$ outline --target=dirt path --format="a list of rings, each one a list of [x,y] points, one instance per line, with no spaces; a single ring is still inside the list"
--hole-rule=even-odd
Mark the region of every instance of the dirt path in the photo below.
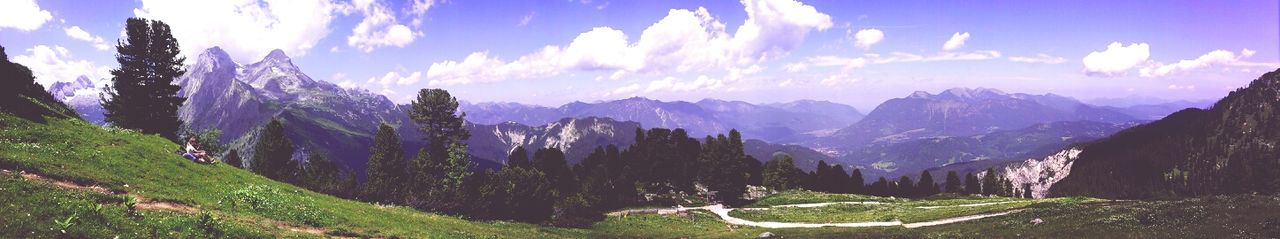
[[[137,201],[135,207],[142,210],[163,210],[174,211],[192,214],[200,212],[202,210],[182,203],[153,200],[148,199],[140,195],[133,193],[120,193],[95,185],[84,185],[68,180],[59,180],[41,175],[24,172],[15,172],[5,169],[0,169],[0,174],[16,174],[27,180],[45,182],[50,183],[63,188],[75,190],[86,191],[110,195],[125,195],[134,197]],[[347,237],[339,237],[328,235],[327,230],[323,228],[314,227],[267,219],[263,219],[269,223],[279,228],[291,231],[335,238],[349,238]]]
[[[914,228],[947,224],[1005,215],[1022,211],[1023,209],[1018,209],[1004,212],[996,213],[973,215],[922,222],[912,223],[904,223],[898,220],[883,222],[862,222],[840,223],[805,223],[783,222],[760,222],[737,218],[730,216],[729,212],[736,209],[730,208],[726,208],[720,204],[691,208],[686,208],[683,210],[706,210],[715,214],[727,223],[737,225],[750,226],[768,228],[808,228],[831,227],[873,227],[902,226],[908,228]],[[767,208],[753,208],[749,210],[767,210]]]
[[[771,206],[771,208],[804,208],[821,207],[838,204],[853,204],[872,205],[876,205],[883,204],[882,202],[874,201],[856,201],[854,202],[833,202],[817,203],[799,204],[795,204],[779,205]]]

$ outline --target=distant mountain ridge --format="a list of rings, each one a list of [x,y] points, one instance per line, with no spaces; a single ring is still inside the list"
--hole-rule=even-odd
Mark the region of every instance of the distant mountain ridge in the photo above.
[[[998,90],[985,88],[955,88],[935,94],[918,91],[906,97],[891,99],[883,103],[857,123],[837,131],[829,137],[821,137],[802,141],[801,144],[836,155],[844,155],[872,143],[893,143],[938,136],[966,136],[1018,129],[1041,123],[1065,121],[1092,121],[1108,123],[1121,123],[1135,120],[1131,116],[1115,111],[1085,104],[1068,97],[1052,94],[1037,95],[1023,94],[1009,94]]]
[[[724,133],[736,128],[747,137],[773,142],[784,141],[802,134],[817,130],[833,130],[847,126],[864,116],[853,107],[832,102],[806,100],[790,102],[758,105],[744,102],[707,99],[694,103],[679,101],[667,102],[638,97],[624,99],[592,103],[574,102],[555,108],[515,103],[465,103],[460,105],[461,111],[466,112],[469,120],[482,124],[501,124],[509,121],[527,125],[547,124],[563,118],[604,117],[627,121],[635,121],[650,127],[671,128],[685,128],[691,135],[702,136]]]
[[[1271,194],[1280,192],[1280,147],[1280,121],[1275,113],[1280,111],[1280,69],[1264,74],[1245,87],[1233,91],[1207,109],[1192,108],[1179,111],[1160,120],[1128,129],[1109,137],[1083,146],[1068,175],[1048,190],[1051,196],[1081,195],[1109,198],[1144,198],[1178,196],[1196,196],[1241,193]]]

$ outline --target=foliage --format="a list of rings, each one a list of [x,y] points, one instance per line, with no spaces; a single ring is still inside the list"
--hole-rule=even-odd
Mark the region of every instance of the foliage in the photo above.
[[[794,162],[790,155],[783,154],[777,156],[772,160],[766,163],[764,167],[763,178],[763,185],[769,188],[782,191],[801,187],[801,182],[804,172],[795,166]],[[819,165],[825,165],[824,161]]]
[[[407,178],[406,166],[399,138],[393,128],[386,124],[381,124],[371,147],[366,169],[367,180],[363,186],[361,198],[367,201],[385,203],[398,202],[404,188],[402,184]]]
[[[10,62],[2,46],[0,46],[0,82],[0,112],[7,113],[29,120],[40,122],[44,121],[43,116],[50,116],[64,118],[78,118],[74,111],[45,91],[44,87],[35,82],[35,78],[29,68],[20,64]]]
[[[252,171],[271,179],[284,182],[296,183],[300,167],[292,158],[294,151],[293,145],[290,139],[286,137],[284,127],[280,120],[274,118],[262,128],[261,133],[257,142],[254,146],[254,152],[252,160],[250,162]]]
[[[177,40],[173,37],[169,26],[164,22],[139,18],[129,18],[126,23],[124,39],[116,46],[117,51],[116,58],[121,68],[111,70],[113,84],[107,88],[101,103],[105,111],[106,121],[117,127],[139,130],[147,134],[156,134],[176,142],[178,130],[182,123],[178,118],[177,111],[186,99],[176,94],[181,88],[171,82],[185,73],[183,66],[185,59],[179,50]]]

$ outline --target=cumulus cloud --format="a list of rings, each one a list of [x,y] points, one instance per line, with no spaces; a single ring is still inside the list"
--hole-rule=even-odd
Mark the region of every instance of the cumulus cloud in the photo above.
[[[393,85],[408,85],[413,84],[419,82],[422,78],[422,72],[417,72],[409,73],[406,75],[402,75],[398,72],[389,72],[379,78],[377,77],[372,77],[366,82],[379,84],[386,88],[387,88]]]
[[[65,34],[71,38],[91,43],[93,47],[99,50],[110,50],[111,46],[106,43],[104,39],[98,36],[94,36],[86,31],[77,26],[72,26],[64,29]]]
[[[39,7],[35,0],[7,0],[0,2],[0,18],[0,30],[7,28],[16,29],[20,31],[31,31],[40,28],[43,24],[52,19],[52,16],[50,12]]]
[[[792,73],[796,73],[805,71],[808,67],[808,65],[804,63],[791,63],[784,65],[783,69],[787,72]]]
[[[962,33],[958,32],[953,34],[953,36],[949,40],[945,42],[943,46],[943,50],[950,51],[958,49],[962,47],[966,42],[968,38],[969,40],[970,35],[967,31]]]
[[[347,39],[348,45],[364,52],[370,52],[377,48],[384,47],[405,47],[424,34],[419,31],[415,31],[398,21],[393,10],[383,4],[373,0],[356,0],[353,7],[362,13],[364,18],[353,28],[352,33]],[[435,2],[428,0],[424,1],[416,0],[410,9],[414,19],[412,24],[421,25],[421,17]]]
[[[636,93],[637,93],[641,90],[642,86],[638,83],[634,83],[621,87],[618,88],[606,95],[630,95]]]
[[[188,1],[142,0],[142,7],[134,10],[136,16],[163,21],[172,26],[173,35],[179,40],[182,50],[189,60],[193,59],[205,49],[215,46],[221,47],[237,62],[256,62],[273,50],[280,49],[294,57],[303,56],[330,32],[329,25],[336,14],[341,13],[347,7],[324,0],[238,0],[216,1]]]
[[[610,78],[617,79],[633,73],[652,74],[697,71],[708,69],[739,69],[738,74],[750,73],[751,65],[785,55],[798,46],[809,32],[826,30],[832,26],[831,17],[810,6],[791,0],[742,0],[748,18],[730,35],[723,23],[714,17],[703,7],[695,10],[673,9],[662,19],[644,29],[634,42],[624,32],[608,27],[599,27],[580,34],[569,44],[562,46],[552,45],[509,62],[503,61],[482,52],[472,53],[461,61],[448,61],[433,63],[426,74],[431,84],[462,84],[554,76],[566,71],[612,71]]]
[[[1008,58],[1010,61],[1023,63],[1044,64],[1059,64],[1064,63],[1067,61],[1065,58],[1052,56],[1044,53],[1039,53],[1034,56],[1012,56]]]
[[[1130,69],[1134,68],[1147,61],[1150,56],[1150,49],[1148,44],[1144,43],[1131,43],[1127,46],[1119,42],[1113,42],[1108,45],[1106,50],[1100,52],[1096,51],[1085,56],[1082,61],[1085,68],[1084,71],[1087,75],[1096,76],[1113,76],[1122,75]]]
[[[70,82],[81,76],[85,76],[94,81],[94,85],[102,85],[107,83],[103,80],[110,77],[110,67],[101,66],[86,60],[76,60],[68,49],[60,46],[37,45],[25,51],[24,55],[11,56],[12,61],[21,64],[30,68],[38,83],[47,87],[56,82]]]
[[[667,77],[661,80],[651,81],[645,91],[648,92],[683,92],[699,90],[711,90],[718,89],[725,86],[725,82],[723,81],[711,78],[705,75],[702,75],[692,81],[681,81],[674,77]]]
[[[1180,72],[1184,72],[1202,68],[1217,66],[1251,66],[1260,65],[1264,66],[1269,65],[1243,61],[1243,58],[1249,57],[1257,52],[1249,49],[1243,49],[1239,55],[1229,51],[1223,50],[1215,50],[1200,56],[1195,59],[1185,60],[1181,60],[1173,64],[1153,63],[1142,68],[1138,71],[1141,77],[1160,77]]]
[[[859,48],[865,49],[869,49],[871,46],[880,42],[884,39],[885,35],[881,30],[876,29],[866,29],[860,30],[854,35],[855,41],[855,46]]]
[[[1184,85],[1170,84],[1167,88],[1171,90],[1193,90],[1197,87],[1194,85]]]

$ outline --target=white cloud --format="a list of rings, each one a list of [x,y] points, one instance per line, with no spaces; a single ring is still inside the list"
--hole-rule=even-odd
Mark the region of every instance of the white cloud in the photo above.
[[[787,87],[792,86],[795,84],[793,79],[788,79],[786,80],[781,82],[776,86],[781,87]]]
[[[35,0],[6,0],[0,2],[0,19],[0,29],[11,28],[21,31],[31,31],[40,28],[43,24],[52,19],[52,16],[50,12],[39,7]]]
[[[1184,72],[1202,68],[1217,66],[1253,66],[1257,65],[1266,66],[1270,64],[1247,62],[1241,59],[1251,56],[1257,52],[1249,49],[1243,49],[1240,55],[1224,50],[1215,50],[1190,60],[1181,60],[1174,64],[1153,63],[1138,70],[1141,77],[1160,77],[1180,72]]]
[[[1057,57],[1042,53],[1039,53],[1034,56],[1028,56],[1024,57],[1020,56],[1013,56],[1008,58],[1010,61],[1023,63],[1044,64],[1059,64],[1064,63],[1068,60],[1062,57]]]
[[[332,3],[326,0],[238,0],[216,1],[186,1],[142,0],[142,7],[134,10],[136,16],[163,21],[172,26],[173,35],[177,38],[183,51],[190,61],[207,48],[218,46],[225,50],[235,61],[243,63],[258,61],[272,50],[279,49],[294,57],[303,56],[330,32],[329,26],[336,13],[341,13],[348,7]]]
[[[953,34],[953,35],[949,40],[945,42],[943,46],[943,50],[950,51],[958,49],[965,45],[968,38],[969,40],[970,35],[967,31],[962,33],[958,32]]]
[[[616,89],[609,94],[606,95],[628,95],[636,93],[640,91],[641,87],[641,85],[637,83],[632,83],[634,84],[627,85]]]
[[[792,63],[788,64],[785,64],[783,68],[786,72],[793,73],[803,72],[803,71],[807,70],[807,64],[803,63]]]
[[[105,43],[104,39],[98,36],[94,36],[86,31],[77,26],[72,26],[64,29],[65,34],[74,39],[88,42],[92,44],[95,49],[102,50],[110,50],[111,46]]]
[[[395,16],[395,12],[381,3],[371,0],[354,1],[354,8],[360,11],[365,18],[352,29],[352,35],[348,36],[347,41],[348,45],[364,52],[370,52],[377,48],[394,46],[403,48],[424,34],[419,31],[413,31],[409,27],[398,22]],[[411,13],[415,15],[414,25],[419,25],[421,16],[433,5],[434,1],[415,1],[411,8]]]
[[[1150,49],[1148,44],[1144,43],[1132,43],[1126,46],[1119,42],[1113,42],[1108,45],[1106,50],[1099,52],[1092,52],[1084,57],[1082,61],[1085,73],[1092,76],[1113,76],[1122,75],[1127,71],[1147,61],[1150,56]]]
[[[677,72],[702,71],[709,69],[741,69],[737,76],[748,75],[753,64],[785,55],[800,44],[810,31],[821,31],[831,27],[831,18],[810,6],[791,0],[742,0],[748,19],[732,34],[726,31],[726,26],[714,17],[704,7],[696,10],[676,9],[670,10],[667,16],[643,30],[633,43],[623,31],[607,27],[598,27],[581,34],[566,46],[547,46],[539,51],[506,63],[481,52],[473,53],[460,62],[448,61],[433,63],[426,75],[432,84],[461,84],[553,76],[569,70],[590,71],[612,71],[610,78],[617,79],[632,73],[659,74]],[[482,72],[490,69],[498,69],[491,72]],[[484,68],[475,69],[482,64]]]
[[[26,50],[26,55],[13,56],[11,61],[21,64],[30,68],[38,83],[47,87],[56,82],[70,82],[81,76],[86,76],[97,85],[107,84],[105,79],[110,77],[110,67],[101,66],[86,60],[76,60],[66,48],[59,46],[36,45],[32,48]]]
[[[855,41],[855,46],[859,48],[865,49],[869,49],[871,46],[880,42],[884,39],[885,35],[881,30],[875,29],[864,29],[859,31],[854,35]]]
[[[998,51],[986,50],[981,50],[970,52],[941,52],[934,55],[922,55],[900,52],[891,52],[888,57],[883,57],[879,55],[869,56],[871,62],[877,64],[882,64],[904,62],[923,62],[946,61],[981,60],[986,60],[999,58],[1003,55]]]
[[[819,82],[821,85],[831,87],[855,83],[859,80],[852,77],[849,72],[845,71],[837,74],[833,74],[823,79]]]
[[[527,26],[533,19],[535,17],[535,13],[534,12],[530,12],[530,13],[523,16],[517,25],[519,27]]]
[[[725,86],[725,82],[723,81],[711,78],[705,75],[701,75],[695,81],[681,81],[673,77],[667,77],[661,80],[657,80],[650,82],[645,92],[685,92],[699,90],[711,90],[718,89]]]
[[[862,57],[855,58],[851,58],[835,56],[816,56],[808,58],[809,65],[810,64],[821,67],[827,67],[838,66],[847,69],[862,68],[868,63],[867,59]]]
[[[366,82],[375,83],[381,85],[385,88],[389,88],[394,85],[398,85],[400,86],[413,84],[419,82],[422,78],[422,72],[414,72],[407,75],[402,75],[398,72],[394,72],[389,72],[379,78],[372,77]]]
[[[1180,85],[1172,84],[1167,87],[1167,88],[1171,90],[1193,90],[1197,87],[1194,85]]]

